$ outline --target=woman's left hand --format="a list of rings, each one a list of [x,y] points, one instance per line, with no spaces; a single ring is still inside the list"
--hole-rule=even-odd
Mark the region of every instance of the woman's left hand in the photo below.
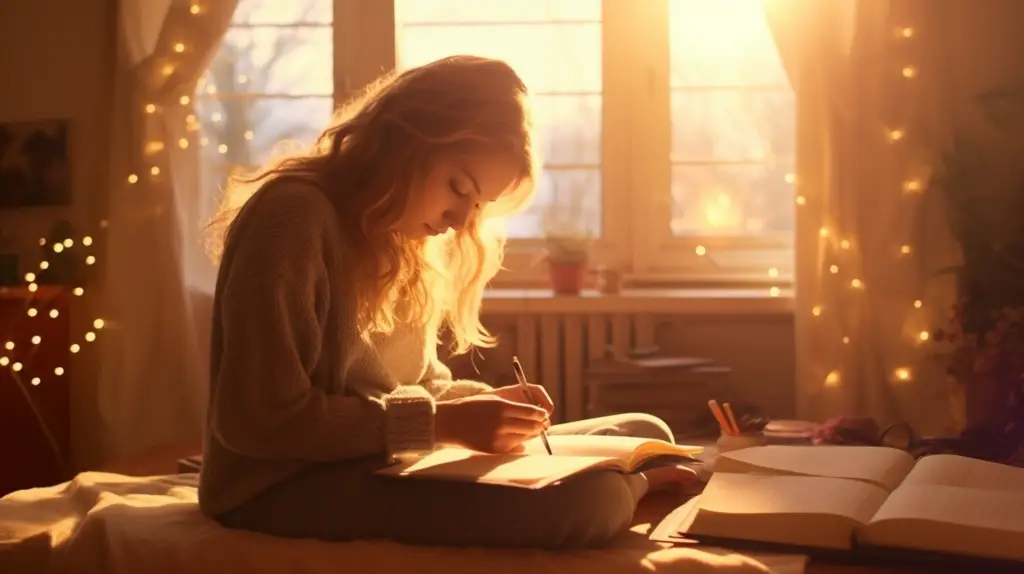
[[[519,385],[513,385],[497,388],[484,393],[499,397],[512,402],[530,404],[537,406],[545,410],[549,415],[553,413],[554,405],[552,400],[544,388],[540,385],[528,384],[529,392],[529,397],[527,397],[524,389]]]

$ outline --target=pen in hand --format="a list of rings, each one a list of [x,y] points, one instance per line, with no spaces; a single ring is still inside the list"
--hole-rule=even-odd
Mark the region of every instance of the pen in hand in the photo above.
[[[528,403],[535,406],[539,406],[533,398],[531,391],[524,372],[518,358],[514,356],[512,360],[513,364],[513,370],[518,383]],[[549,455],[553,455],[547,436],[546,432],[542,430],[540,436],[545,448]]]

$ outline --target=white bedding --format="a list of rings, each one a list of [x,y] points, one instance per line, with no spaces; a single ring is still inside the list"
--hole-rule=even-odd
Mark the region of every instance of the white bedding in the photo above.
[[[357,573],[476,574],[543,574],[557,572],[585,572],[592,574],[780,572],[786,574],[803,574],[804,557],[776,556],[747,556],[730,552],[691,548],[670,548],[650,542],[641,531],[626,533],[611,549],[563,552],[416,547],[381,541],[341,543],[281,539],[251,533],[228,530],[200,515],[196,502],[195,475],[188,474],[139,478],[107,473],[87,472],[62,485],[16,492],[0,500],[0,573],[21,573],[196,574],[238,572],[256,574],[288,572],[314,574]]]

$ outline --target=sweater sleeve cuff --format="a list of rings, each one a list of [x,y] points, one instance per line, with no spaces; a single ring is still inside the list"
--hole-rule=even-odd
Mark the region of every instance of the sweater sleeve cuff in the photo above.
[[[434,449],[434,424],[435,404],[434,399],[424,388],[414,385],[399,386],[400,387],[384,398],[385,412],[384,438],[387,451],[393,455],[407,453],[428,452]]]
[[[436,380],[425,382],[423,386],[438,401],[448,401],[475,395],[492,390],[492,387],[484,383],[470,380]]]

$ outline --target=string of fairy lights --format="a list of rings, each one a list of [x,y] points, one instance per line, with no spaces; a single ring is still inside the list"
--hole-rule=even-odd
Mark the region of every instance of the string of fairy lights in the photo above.
[[[26,338],[30,348],[27,352],[21,351],[14,335],[23,323],[15,320],[0,352],[0,368],[6,369],[16,382],[23,385],[23,375],[28,372],[32,375],[26,379],[31,386],[43,385],[45,375],[31,368],[31,361],[44,343],[42,329]],[[25,299],[22,318],[32,319],[48,317],[53,320],[60,316],[60,309],[46,306],[56,299],[40,295],[53,292],[46,289],[41,290],[37,274],[50,268],[50,262],[44,256],[39,262],[36,269],[23,275],[28,295]],[[86,249],[81,262],[88,266],[93,266],[97,260],[91,249],[96,245],[92,235],[85,235],[77,240],[69,237],[52,243],[47,251],[57,254],[73,249]],[[98,332],[106,326],[106,321],[97,315],[88,324],[88,328],[77,337],[73,337],[68,350],[73,355],[82,351],[84,344],[96,342]],[[146,156],[165,150],[161,142],[148,142],[145,147]],[[194,17],[201,16],[204,12],[203,6],[197,2],[187,4],[188,13]],[[171,46],[172,55],[183,55],[188,49],[183,42],[174,42]],[[53,367],[52,376],[61,377],[67,372],[67,365],[58,365]],[[176,67],[172,61],[160,68],[165,77],[173,74]],[[160,107],[154,103],[144,105],[145,114],[159,113]],[[187,116],[188,131],[196,131],[198,127],[193,114]],[[71,288],[72,295],[79,298],[85,294],[84,286],[78,285]],[[161,174],[161,166],[153,164],[148,169],[149,174],[155,178]],[[185,107],[192,104],[190,95],[183,95],[178,98],[178,103]],[[126,179],[129,184],[140,183],[140,175],[131,172]],[[176,144],[184,150],[189,144],[188,138],[182,137]],[[39,245],[46,249],[48,242],[47,238],[40,238]],[[106,230],[108,222],[103,220],[99,222],[99,229]]]
[[[28,380],[32,386],[39,386],[43,381],[43,374],[30,369],[32,360],[43,343],[44,328],[39,326],[38,331],[27,337],[30,348],[28,352],[21,352],[13,335],[23,323],[14,320],[0,354],[0,366],[9,370],[11,376],[18,382],[22,382],[22,373],[31,372],[32,376]],[[24,276],[28,296],[24,298],[23,318],[33,319],[38,317],[56,319],[60,316],[60,309],[53,307],[46,308],[54,298],[40,296],[40,285],[37,281],[37,271],[29,271]],[[101,317],[95,317],[90,322],[90,328],[83,333],[80,342],[76,340],[69,345],[69,352],[74,355],[82,350],[82,342],[89,343],[96,341],[98,331],[104,328],[105,322]],[[75,240],[70,237],[49,246],[49,251],[58,254],[77,247]],[[88,248],[94,245],[93,237],[87,235],[82,237],[78,243],[83,247]],[[87,252],[81,260],[88,266],[96,264],[96,256]],[[56,365],[51,373],[58,378],[66,373],[66,365]],[[50,269],[50,262],[44,257],[37,265],[38,273]],[[79,285],[72,288],[71,293],[77,297],[85,295],[85,288]],[[47,248],[47,238],[40,238],[39,243],[41,247]],[[100,227],[106,227],[106,222],[102,221]]]
[[[826,242],[826,246],[838,246],[840,251],[849,251],[852,247],[851,241],[843,236],[834,225],[830,226],[826,223],[818,230],[819,241]],[[908,366],[898,366],[893,368],[889,376],[891,381],[897,383],[911,382],[914,376],[913,370]],[[911,177],[904,180],[901,185],[902,192],[906,195],[914,195],[925,190],[925,182],[915,177]],[[883,134],[889,144],[895,144],[907,137],[906,128],[893,126],[885,130]],[[916,30],[908,25],[894,29],[894,35],[897,42],[908,42],[915,38]],[[825,375],[823,383],[825,387],[839,387],[842,383],[842,377],[839,369],[834,368]],[[909,81],[918,77],[919,69],[913,65],[907,64],[898,69],[903,80]],[[847,285],[849,289],[863,290],[867,287],[861,277],[849,277]],[[909,257],[913,252],[913,246],[902,242],[896,249],[899,257]],[[821,318],[826,312],[825,305],[818,303],[813,303],[810,309],[811,316]],[[929,330],[920,330],[913,335],[916,343],[927,342],[930,338]],[[827,275],[838,276],[840,272],[839,266],[833,262],[825,262]],[[925,305],[921,299],[914,299],[909,305],[914,309],[920,309]],[[798,207],[807,205],[808,199],[802,195],[797,195],[796,202]],[[849,335],[843,333],[840,340],[844,346],[851,342]]]

